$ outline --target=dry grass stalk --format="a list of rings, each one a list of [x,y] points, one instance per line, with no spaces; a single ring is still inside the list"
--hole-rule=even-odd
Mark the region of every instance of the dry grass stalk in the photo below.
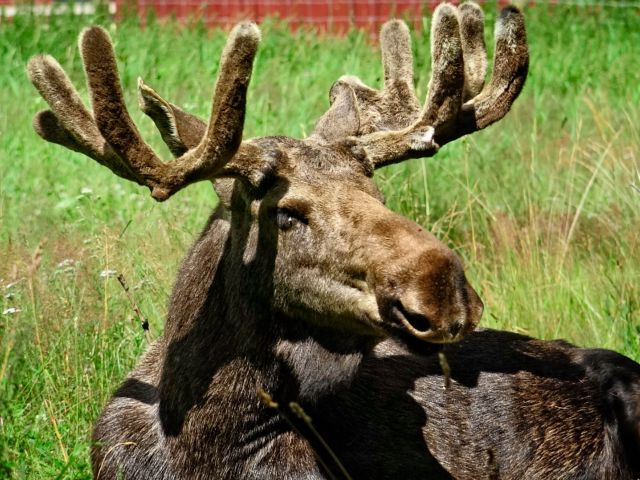
[[[151,343],[151,336],[149,324],[148,319],[144,315],[132,295],[128,285],[122,273],[117,274],[117,278],[125,293],[135,313],[139,319],[147,341],[149,343]]]
[[[443,373],[444,381],[444,388],[446,389],[450,388],[451,384],[451,369],[447,359],[444,352],[438,352],[438,357],[439,363]]]
[[[44,402],[50,420],[53,427],[56,438],[63,457],[64,462],[66,465],[69,461],[68,454],[66,448],[63,443],[61,434],[58,428],[57,422],[50,402],[47,398]]]
[[[42,262],[43,249],[47,239],[45,238],[40,241],[31,257],[29,264],[27,266],[27,281],[30,301],[34,324],[34,335],[39,354],[41,366],[44,366],[44,355],[42,347],[42,342],[39,330],[39,323],[36,305],[35,286],[35,276]]]
[[[275,401],[271,395],[262,388],[258,388],[257,393],[259,398],[265,406],[278,410],[280,416],[284,419],[301,435],[308,441],[314,452],[318,460],[322,465],[329,478],[333,480],[352,480],[352,478],[340,461],[337,456],[312,424],[312,419],[298,402],[288,402],[288,410],[282,407],[280,403]],[[302,425],[295,421],[295,419],[301,420]]]

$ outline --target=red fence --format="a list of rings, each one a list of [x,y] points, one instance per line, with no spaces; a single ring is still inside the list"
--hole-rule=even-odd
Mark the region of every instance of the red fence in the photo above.
[[[119,11],[128,8],[134,8],[141,16],[152,10],[160,17],[172,15],[180,19],[197,19],[203,21],[208,25],[227,25],[243,19],[250,19],[259,22],[267,17],[276,17],[287,20],[293,29],[302,25],[312,26],[320,30],[344,31],[351,27],[365,28],[376,30],[387,20],[394,17],[405,18],[420,27],[421,19],[425,13],[434,9],[442,0],[335,0],[331,1],[313,0],[211,0],[207,1],[197,0],[115,0]],[[498,0],[502,4],[510,3],[509,0]]]
[[[277,17],[287,20],[293,28],[303,25],[314,27],[320,30],[343,31],[353,26],[376,31],[385,20],[394,17],[404,18],[414,23],[415,27],[420,28],[424,14],[443,0],[304,0],[300,1],[288,0],[76,0],[0,0],[0,7],[5,17],[12,17],[17,11],[16,5],[22,5],[38,14],[49,15],[58,11],[67,11],[71,9],[77,14],[89,14],[95,11],[96,2],[108,2],[110,12],[117,17],[126,11],[133,12],[143,18],[151,11],[161,18],[172,16],[180,20],[199,20],[210,26],[217,25],[228,25],[243,19],[251,19],[259,22],[266,17]],[[544,0],[548,3],[599,7],[638,8],[637,0]],[[515,0],[498,0],[498,4],[505,4]],[[536,0],[518,0],[522,2],[532,3]],[[455,0],[448,0],[454,3],[459,3]]]
[[[394,15],[414,20],[420,19],[425,11],[434,9],[439,0],[410,0],[388,1],[356,0],[336,0],[332,1],[312,0],[297,1],[287,0],[212,0],[205,2],[197,0],[115,0],[120,8],[128,6],[136,8],[139,14],[143,15],[151,9],[159,16],[173,15],[179,18],[193,18],[201,20],[210,25],[226,25],[242,19],[251,19],[259,22],[266,17],[276,17],[288,20],[293,28],[302,25],[313,26],[321,30],[343,31],[352,26],[368,28],[376,28]]]
[[[135,13],[143,18],[151,11],[161,18],[172,16],[182,20],[199,20],[210,26],[217,25],[228,25],[243,19],[250,19],[259,22],[266,17],[276,17],[287,20],[294,29],[302,25],[315,27],[320,30],[344,31],[353,26],[375,30],[386,20],[393,17],[404,18],[414,23],[419,29],[422,16],[428,11],[432,10],[441,0],[337,0],[330,1],[314,0],[293,1],[289,0],[112,0],[109,3],[111,12],[117,16],[126,11]],[[91,1],[75,2],[71,1],[34,0],[29,3],[38,13],[46,14],[71,8],[78,14],[91,13],[96,5]],[[14,16],[17,2],[23,4],[22,0],[0,0],[0,5],[8,16]]]

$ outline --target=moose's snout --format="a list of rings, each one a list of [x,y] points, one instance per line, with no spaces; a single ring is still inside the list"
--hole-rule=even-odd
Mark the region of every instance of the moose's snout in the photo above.
[[[430,235],[422,232],[414,235],[404,245],[410,244],[411,248],[404,248],[402,257],[396,257],[393,262],[393,268],[389,268],[389,263],[380,264],[376,293],[381,317],[383,321],[395,324],[413,336],[429,342],[441,343],[459,340],[466,333],[474,329],[479,323],[484,307],[479,297],[466,280],[461,262],[453,252]]]

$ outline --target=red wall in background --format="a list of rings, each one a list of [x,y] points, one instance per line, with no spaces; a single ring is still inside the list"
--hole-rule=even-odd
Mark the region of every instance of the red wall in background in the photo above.
[[[288,20],[292,27],[307,26],[314,27],[321,31],[333,31],[342,32],[353,26],[377,32],[382,23],[392,17],[404,18],[414,23],[416,28],[421,28],[423,13],[434,9],[442,0],[337,0],[330,1],[312,0],[294,1],[290,0],[109,0],[110,10],[117,17],[126,11],[134,11],[143,19],[151,10],[160,18],[174,16],[181,20],[199,20],[210,26],[219,25],[227,26],[240,20],[249,19],[259,22],[266,17],[277,17]],[[89,13],[94,4],[91,0],[82,2],[42,0],[0,0],[0,7],[5,6],[5,14],[17,4],[25,4],[36,5],[36,10],[44,14],[50,14],[48,7],[66,6],[81,7],[73,9],[80,13]],[[502,5],[510,2],[507,0],[498,0]],[[457,4],[457,0],[449,0]]]
[[[313,0],[294,1],[290,0],[215,0],[204,1],[197,0],[115,0],[119,12],[129,8],[136,9],[141,16],[151,9],[160,17],[174,15],[182,20],[188,18],[202,20],[208,25],[228,25],[240,20],[249,19],[259,22],[266,17],[277,17],[288,20],[293,28],[303,25],[312,26],[321,30],[344,31],[352,26],[377,30],[388,18],[397,17],[404,18],[413,22],[418,29],[421,25],[421,18],[425,12],[433,10],[442,0],[397,0],[393,1],[375,0],[335,0],[331,1]],[[499,3],[508,4],[509,0],[504,0]],[[455,0],[451,3],[460,3]]]
[[[212,0],[208,1],[192,0],[116,0],[119,12],[124,8],[134,8],[143,16],[150,8],[160,17],[174,15],[178,18],[189,18],[202,20],[208,25],[227,25],[243,19],[250,19],[259,22],[266,17],[277,17],[288,20],[293,28],[302,25],[314,26],[320,30],[343,31],[352,26],[374,29],[393,16],[397,16],[419,21],[425,11],[434,9],[440,0],[401,0],[395,1],[339,0],[332,1],[312,0],[295,1],[289,0]]]

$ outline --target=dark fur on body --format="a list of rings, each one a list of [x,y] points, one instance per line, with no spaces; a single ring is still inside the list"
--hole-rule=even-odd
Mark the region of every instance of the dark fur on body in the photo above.
[[[307,443],[275,411],[262,406],[255,391],[262,386],[279,401],[298,400],[353,478],[562,479],[633,479],[640,475],[638,421],[640,390],[640,365],[611,351],[580,349],[560,341],[540,341],[512,333],[487,330],[470,333],[461,342],[440,347],[413,341],[377,340],[366,337],[347,337],[260,309],[259,303],[246,305],[248,317],[236,311],[230,316],[224,299],[242,295],[243,289],[267,293],[265,285],[252,285],[250,272],[240,283],[222,281],[226,268],[238,269],[223,253],[233,248],[228,221],[221,209],[213,218],[186,259],[175,287],[165,336],[150,349],[104,411],[94,431],[93,464],[97,478],[114,478],[118,470],[127,478],[145,479],[194,478],[325,478]],[[447,389],[437,355],[443,349],[451,368],[451,386]],[[189,324],[178,324],[197,311]]]

